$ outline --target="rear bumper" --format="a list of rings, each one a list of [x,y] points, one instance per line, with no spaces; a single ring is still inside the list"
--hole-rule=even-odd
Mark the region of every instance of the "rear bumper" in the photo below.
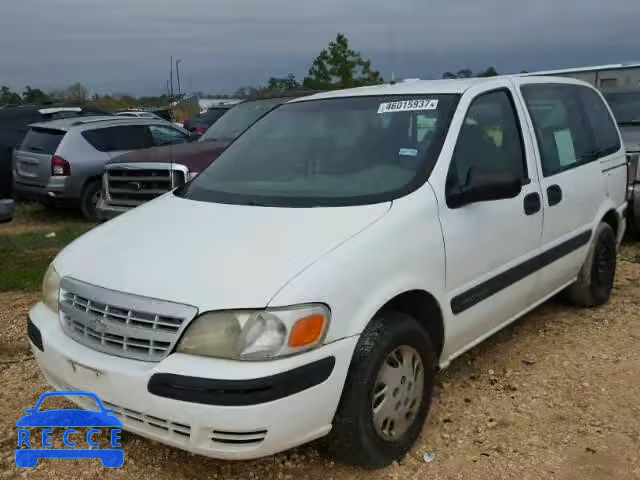
[[[0,223],[8,222],[12,220],[15,204],[12,199],[2,199],[0,202]]]
[[[67,199],[76,199],[80,196],[69,186],[68,177],[53,179],[46,185],[37,185],[22,183],[18,180],[14,180],[14,189],[15,195],[21,198],[40,201],[44,200]]]
[[[107,202],[102,196],[98,203],[97,208],[97,213],[99,221],[107,221],[117,216],[130,210],[135,207],[118,206],[112,205]]]

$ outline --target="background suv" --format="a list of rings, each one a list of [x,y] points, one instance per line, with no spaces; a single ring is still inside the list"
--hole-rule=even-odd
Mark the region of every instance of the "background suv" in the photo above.
[[[8,198],[12,196],[11,154],[14,147],[20,143],[29,129],[30,124],[66,117],[74,117],[101,114],[102,115],[106,113],[91,107],[86,107],[67,105],[29,105],[27,106],[13,106],[0,108],[0,198]]]
[[[190,140],[189,134],[183,129],[160,119],[127,118],[111,116],[95,116],[93,117],[61,119],[43,123],[33,124],[22,142],[13,152],[13,175],[16,195],[48,203],[52,201],[72,201],[78,204],[84,216],[92,220],[96,220],[96,207],[100,194],[100,179],[106,162],[110,159],[129,151],[162,145],[184,143]]]

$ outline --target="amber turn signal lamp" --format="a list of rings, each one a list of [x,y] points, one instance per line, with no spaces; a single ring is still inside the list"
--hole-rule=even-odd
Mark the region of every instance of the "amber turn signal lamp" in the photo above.
[[[324,332],[326,319],[323,315],[316,314],[299,319],[294,325],[289,336],[288,346],[295,348],[302,347],[317,342],[322,336]]]

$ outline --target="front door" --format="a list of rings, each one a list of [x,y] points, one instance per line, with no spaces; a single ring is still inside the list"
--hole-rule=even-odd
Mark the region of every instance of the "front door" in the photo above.
[[[530,268],[531,260],[539,251],[542,226],[541,196],[531,136],[522,134],[520,127],[523,111],[519,103],[514,102],[512,87],[506,84],[504,88],[480,94],[471,101],[464,117],[444,183],[442,172],[431,180],[438,200],[446,253],[446,286],[451,318],[447,326],[447,336],[455,340],[448,354],[454,354],[480,340],[522,311],[531,303],[535,288],[537,274]],[[472,167],[502,170],[521,180],[522,190],[518,197],[494,201],[485,201],[454,208],[447,204],[447,192],[464,185]],[[464,110],[464,96],[459,107]]]

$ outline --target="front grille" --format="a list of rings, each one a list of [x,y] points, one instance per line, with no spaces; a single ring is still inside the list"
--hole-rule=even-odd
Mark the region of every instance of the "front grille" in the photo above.
[[[63,328],[67,335],[87,347],[110,354],[145,361],[159,361],[170,353],[180,333],[188,321],[194,317],[198,311],[193,307],[109,290],[65,277],[61,282],[60,307],[60,316]]]
[[[139,424],[144,425],[158,431],[162,431],[172,436],[180,437],[183,439],[189,439],[191,432],[191,427],[188,425],[174,422],[154,416],[146,414],[103,401],[104,406],[108,409],[113,409],[115,414],[124,424],[127,423],[131,425]]]
[[[168,164],[162,168],[140,168],[132,164],[128,166],[112,166],[106,170],[106,195],[109,202],[114,205],[135,207],[182,185],[186,182],[187,169],[183,166]]]
[[[209,436],[209,440],[213,443],[254,446],[263,442],[266,437],[267,430],[261,430],[245,432],[234,432],[228,431],[214,430]]]

